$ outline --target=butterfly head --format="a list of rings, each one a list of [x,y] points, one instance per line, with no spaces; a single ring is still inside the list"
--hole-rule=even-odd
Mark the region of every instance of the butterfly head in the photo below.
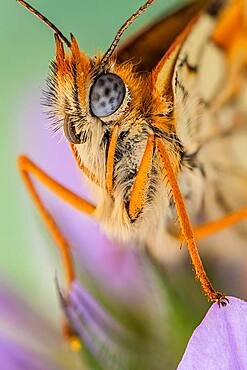
[[[55,118],[55,125],[59,127],[63,126],[64,132],[67,139],[74,144],[79,144],[85,142],[85,138],[99,126],[107,128],[115,122],[121,120],[135,110],[140,103],[141,96],[138,92],[144,83],[142,78],[136,74],[131,63],[127,63],[121,64],[117,63],[114,56],[108,59],[106,63],[102,63],[103,56],[88,57],[84,52],[80,51],[78,44],[74,36],[71,34],[71,44],[69,53],[65,53],[62,40],[56,33],[55,37],[56,43],[56,57],[51,66],[51,72],[48,81],[48,90],[46,94],[46,104],[49,109],[50,115]]]
[[[48,105],[50,115],[55,118],[56,128],[63,126],[65,135],[68,140],[74,144],[79,144],[84,142],[86,137],[85,132],[90,131],[90,127],[101,124],[105,125],[122,118],[129,107],[134,114],[135,107],[141,104],[138,90],[142,91],[143,80],[133,72],[133,67],[130,63],[126,64],[118,64],[114,56],[114,52],[123,33],[135,19],[147,9],[156,0],[148,0],[125,22],[119,30],[110,46],[104,55],[94,57],[90,58],[80,50],[75,38],[71,33],[71,40],[68,40],[60,30],[51,22],[24,0],[16,0],[34,14],[55,31],[56,51],[56,57],[51,67],[51,72],[48,81],[48,87],[46,103]],[[69,48],[69,52],[65,54],[64,43]],[[131,101],[135,101],[135,105],[130,107]]]

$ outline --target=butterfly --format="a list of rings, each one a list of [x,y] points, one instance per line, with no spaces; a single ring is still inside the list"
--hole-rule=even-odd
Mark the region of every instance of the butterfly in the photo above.
[[[68,285],[74,280],[75,274],[69,245],[38,195],[31,178],[35,177],[56,195],[77,209],[96,218],[110,237],[127,243],[131,241],[148,248],[151,252],[164,249],[167,238],[186,243],[196,275],[206,296],[224,306],[228,302],[223,293],[215,291],[205,272],[197,247],[196,241],[232,225],[245,218],[247,214],[247,208],[233,210],[236,205],[235,198],[231,196],[230,182],[236,192],[241,185],[237,177],[226,183],[232,168],[236,169],[236,145],[246,146],[242,139],[246,133],[247,108],[246,104],[247,70],[247,18],[245,0],[229,0],[197,1],[186,5],[169,16],[161,19],[118,47],[119,41],[124,32],[135,19],[156,1],[149,0],[142,6],[123,24],[106,53],[88,57],[79,47],[75,37],[71,34],[70,40],[52,23],[24,0],[16,0],[47,24],[55,32],[56,56],[51,65],[46,102],[55,127],[63,131],[79,168],[91,184],[97,204],[92,204],[64,187],[25,156],[20,156],[18,162],[22,177],[47,226],[61,251],[66,269]],[[224,217],[196,225],[196,221],[201,218],[207,203],[210,210],[208,198],[209,188],[216,199],[229,210]],[[171,230],[176,215],[181,232]],[[237,204],[242,206],[244,197],[239,196]],[[242,171],[247,171],[245,162]]]

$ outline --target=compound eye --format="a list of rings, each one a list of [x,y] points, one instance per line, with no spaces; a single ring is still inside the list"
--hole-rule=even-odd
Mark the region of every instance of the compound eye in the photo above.
[[[109,116],[118,110],[122,103],[124,99],[126,93],[126,89],[124,83],[121,78],[117,75],[112,73],[108,73],[102,75],[97,78],[91,88],[90,95],[90,106],[92,114],[97,117],[104,117]]]

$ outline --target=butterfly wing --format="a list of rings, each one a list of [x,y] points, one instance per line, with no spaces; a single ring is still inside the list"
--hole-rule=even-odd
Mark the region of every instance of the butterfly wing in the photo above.
[[[246,22],[243,18],[245,13],[245,0],[226,1],[217,0],[188,5],[167,18],[152,26],[120,49],[119,60],[134,57],[140,57],[141,61],[138,67],[142,70],[152,70],[152,76],[154,88],[162,99],[172,107],[168,112],[170,117],[174,117],[174,127],[170,128],[175,132],[177,140],[183,145],[184,151],[181,169],[178,180],[182,192],[193,224],[203,223],[220,217],[247,204],[246,182],[247,178],[247,161],[242,159],[247,157],[247,130],[246,126],[247,118],[246,99],[247,95],[246,73],[244,58],[239,51],[235,51],[238,58],[234,58],[230,55],[231,49],[237,48],[243,35],[247,39],[245,32],[246,28]],[[236,73],[235,66],[243,78],[239,82],[238,88],[229,92],[231,70]],[[153,53],[145,53],[145,48]],[[242,64],[238,64],[241,56]],[[166,114],[165,108],[161,113]],[[188,15],[183,18],[183,13]]]
[[[125,42],[118,50],[118,61],[123,62],[127,60],[133,59],[138,62],[137,69],[144,71],[151,71],[169,48],[175,39],[184,29],[194,16],[200,12],[206,5],[208,1],[199,0],[186,5],[167,16],[163,17],[155,23],[145,29],[140,30],[136,35]]]
[[[247,81],[246,77],[247,57],[246,5],[244,0],[234,1],[214,1],[195,21],[187,32],[172,49],[173,64],[170,75],[171,93],[167,96],[167,85],[169,81],[165,77],[171,63],[168,57],[163,58],[156,68],[155,75],[156,87],[165,98],[173,99],[173,104],[176,134],[184,148],[184,153],[182,169],[179,180],[190,213],[194,222],[198,222],[198,215],[203,216],[205,221],[223,216],[232,211],[247,206],[247,144],[247,110],[246,106],[247,96]],[[162,81],[166,82],[162,93]]]
[[[247,204],[247,192],[243,190],[247,177],[247,149],[247,124],[246,93],[246,87],[247,45],[241,41],[247,37],[244,13],[245,1],[236,1],[230,2],[224,1],[213,13],[209,11],[202,15],[184,42],[179,53],[174,70],[173,85],[176,109],[177,132],[189,155],[198,150],[198,161],[204,169],[205,175],[214,176],[214,182],[210,185],[218,192],[217,197],[222,199],[228,211]],[[229,33],[229,28],[234,36],[231,40]],[[228,17],[229,23],[223,24]],[[237,76],[234,82],[232,76]]]

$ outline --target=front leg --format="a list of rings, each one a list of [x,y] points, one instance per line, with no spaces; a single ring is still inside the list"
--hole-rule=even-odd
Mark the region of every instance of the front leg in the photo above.
[[[194,228],[195,237],[198,241],[199,240],[228,228],[237,223],[247,218],[247,207],[246,207],[227,215],[226,216],[221,218],[198,226]]]
[[[146,192],[151,168],[153,159],[154,145],[154,135],[150,135],[147,141],[146,147],[136,176],[130,196],[130,199],[128,213],[131,220],[133,223],[137,219],[143,208],[146,197]]]
[[[198,250],[196,243],[194,234],[190,220],[186,210],[182,195],[178,186],[176,178],[168,155],[164,144],[162,138],[155,138],[155,144],[159,159],[164,169],[164,179],[166,178],[171,189],[171,191],[175,205],[181,229],[183,239],[186,241],[188,249],[195,272],[196,276],[199,280],[201,284],[203,290],[210,300],[219,302],[219,304],[224,305],[226,304],[227,300],[223,294],[215,291],[210,281],[207,276],[202,263]]]
[[[75,276],[72,256],[70,247],[69,245],[55,221],[53,217],[45,207],[32,181],[31,176],[33,176],[37,179],[54,194],[78,210],[85,213],[92,215],[95,209],[95,206],[80,197],[62,185],[52,178],[36,165],[26,156],[20,156],[18,159],[18,167],[23,180],[27,188],[29,194],[33,200],[41,216],[53,238],[61,254],[66,273],[66,277],[69,287],[73,281]]]

